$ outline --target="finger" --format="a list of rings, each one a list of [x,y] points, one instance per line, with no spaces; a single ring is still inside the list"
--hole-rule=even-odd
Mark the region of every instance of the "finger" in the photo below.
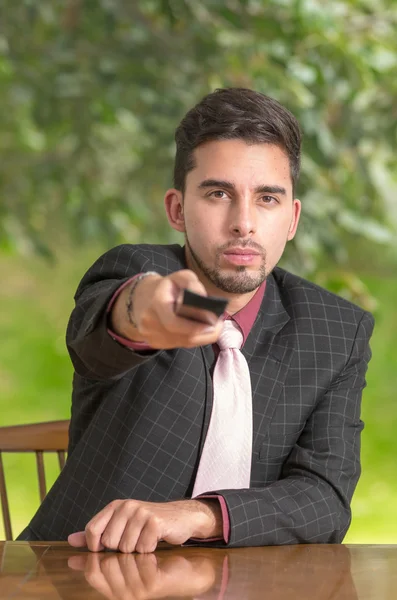
[[[114,501],[109,504],[101,511],[90,520],[85,529],[86,544],[89,549],[94,552],[100,551],[104,549],[104,544],[101,543],[101,537],[105,530],[114,513],[123,501]]]
[[[181,302],[182,298],[182,290],[186,288],[187,283],[185,287],[179,287],[177,283],[169,278],[165,278],[159,285],[156,290],[154,295],[152,308],[158,317],[160,322],[165,326],[168,331],[169,327],[178,329],[187,327],[187,332],[194,321],[176,315],[175,307],[177,303]],[[195,279],[188,289],[206,297],[207,295],[204,286],[198,281],[197,276],[193,274]]]
[[[218,340],[220,333],[218,333],[218,327],[214,328],[209,327],[204,330],[204,333],[203,333],[192,336],[187,335],[183,336],[179,335],[177,336],[172,333],[168,332],[152,337],[147,335],[146,339],[148,344],[153,348],[165,350],[172,348],[194,348],[200,346],[210,345],[214,343]]]
[[[206,297],[207,295],[205,288],[193,271],[185,270],[181,270],[163,278],[159,283],[155,289],[153,297],[155,304],[160,304],[163,306],[173,307],[180,294],[183,289],[188,289]]]
[[[87,547],[86,533],[83,531],[79,532],[76,532],[68,536],[68,542],[71,546],[76,547]],[[103,550],[104,548],[101,543],[99,549],[99,550]]]
[[[185,288],[202,295],[207,296],[206,290],[204,286],[193,271],[188,269],[184,269],[175,272],[168,276],[164,281],[167,279],[171,280],[179,289],[179,290]]]
[[[224,325],[224,321],[220,320],[214,327],[208,326],[200,332],[187,336],[181,342],[179,347],[189,348],[207,345],[216,343],[220,336],[222,332]]]
[[[156,520],[150,517],[141,531],[139,538],[136,544],[136,551],[142,554],[147,553],[151,553],[155,551],[158,542],[160,538],[158,524]]]
[[[118,550],[120,542],[122,538],[125,528],[128,524],[129,518],[133,518],[133,513],[129,515],[127,511],[123,510],[124,511],[117,511],[116,510],[105,529],[101,537],[101,541],[105,548],[113,550]]]
[[[188,337],[205,336],[214,336],[214,330],[208,327],[208,323],[202,323],[197,320],[186,318],[181,315],[177,315],[175,311],[175,305],[183,287],[187,287],[193,291],[205,296],[207,295],[205,288],[192,271],[182,270],[163,279],[156,288],[148,309],[142,313],[139,325],[140,332],[151,346],[155,348],[184,347],[191,347],[198,344],[189,342]],[[217,326],[218,322],[217,316],[208,311],[200,317],[210,321],[210,327]],[[210,337],[199,341],[205,344],[214,342]]]
[[[142,333],[149,332],[153,327],[153,320],[157,323],[157,332],[159,323],[162,329],[158,332],[166,335],[170,333],[174,336],[180,336],[182,337],[212,334],[215,328],[223,327],[223,316],[219,317],[210,311],[193,311],[192,317],[177,314],[175,304],[160,302],[155,302],[150,313],[149,313],[142,319],[141,324]]]
[[[223,328],[223,320],[218,321],[215,326],[213,326],[183,319],[183,324],[180,329],[183,331],[167,331],[159,321],[162,319],[153,310],[150,319],[146,317],[141,321],[140,328],[140,332],[144,337],[145,341],[154,349],[160,349],[165,350],[173,348],[190,348],[212,344],[217,342]]]
[[[175,312],[174,304],[168,304],[163,302],[155,303],[142,317],[139,326],[140,332],[153,347],[156,347],[156,343],[165,344],[170,343],[171,347],[175,347],[190,336],[213,334],[214,330],[213,327],[219,325],[214,314],[214,322],[210,324],[200,322],[196,320],[186,318],[182,316],[178,316]]]
[[[181,294],[183,290],[187,289],[202,296],[207,296],[207,291],[194,272],[189,270],[181,270],[163,278],[158,285],[154,293],[154,297],[156,301],[166,305],[173,306]]]
[[[178,315],[174,312],[174,308],[161,310],[161,307],[156,308],[159,320],[164,329],[166,334],[170,333],[175,336],[186,338],[195,336],[212,334],[214,332],[214,328],[219,324],[215,314],[213,317],[213,321],[210,323],[204,322],[180,315]]]
[[[149,517],[149,515],[145,509],[141,507],[138,507],[134,514],[132,518],[129,519],[127,524],[121,537],[118,548],[121,552],[126,553],[130,553],[136,551],[136,543],[140,536],[141,532],[147,521]]]

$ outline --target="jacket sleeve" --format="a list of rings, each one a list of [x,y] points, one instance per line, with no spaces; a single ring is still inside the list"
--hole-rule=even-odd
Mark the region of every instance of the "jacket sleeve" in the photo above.
[[[307,543],[341,543],[349,527],[351,519],[350,502],[360,475],[360,436],[363,426],[360,416],[361,398],[365,382],[365,375],[371,355],[369,341],[374,325],[373,317],[368,313],[364,313],[359,324],[349,358],[344,367],[325,394],[319,399],[302,433],[285,463],[280,479],[264,488],[217,491],[225,500],[229,512],[230,524],[229,547],[273,545]]]
[[[157,351],[147,352],[137,352],[119,343],[108,333],[108,322],[107,307],[116,290],[133,276],[138,273],[153,270],[150,261],[146,259],[136,251],[134,246],[125,245],[112,249],[97,260],[85,275],[79,285],[75,295],[75,307],[71,315],[67,329],[66,340],[68,349],[75,371],[83,377],[99,380],[118,379],[131,369],[149,360],[158,353]]]

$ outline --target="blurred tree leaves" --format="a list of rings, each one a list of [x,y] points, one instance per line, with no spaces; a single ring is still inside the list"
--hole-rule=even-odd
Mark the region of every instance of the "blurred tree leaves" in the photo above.
[[[350,239],[367,238],[369,243],[392,243],[397,229],[397,152],[397,6],[393,0],[342,0],[325,3],[321,0],[150,0],[18,0],[3,0],[0,10],[0,225],[1,247],[48,253],[60,230],[67,229],[78,243],[98,238],[106,246],[126,241],[168,241],[174,237],[164,218],[162,200],[164,190],[171,185],[174,130],[183,114],[204,95],[218,86],[246,86],[271,95],[284,104],[300,119],[304,133],[304,158],[299,194],[304,204],[304,214],[296,241],[288,249],[287,266],[303,273],[314,273],[325,259],[337,265],[349,265]]]

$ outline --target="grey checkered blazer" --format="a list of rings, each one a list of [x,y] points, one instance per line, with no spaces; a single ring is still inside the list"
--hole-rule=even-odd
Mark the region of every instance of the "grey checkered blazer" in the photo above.
[[[253,438],[251,482],[248,490],[214,490],[225,498],[230,520],[230,547],[304,543],[340,543],[351,522],[350,502],[360,473],[360,404],[370,352],[368,343],[373,327],[373,316],[349,302],[280,268],[275,268],[267,280],[266,292],[255,322],[243,348],[250,369],[253,397]],[[190,497],[211,413],[212,387],[210,372],[214,359],[212,346],[161,351],[148,355],[136,353],[122,346],[107,333],[106,308],[116,289],[135,273],[153,270],[164,275],[186,267],[181,246],[121,245],[104,254],[83,277],[75,296],[76,304],[67,329],[67,344],[75,370],[68,460],[65,467],[29,525],[18,539],[65,540],[70,533],[81,530],[96,513],[114,499],[129,498],[158,502]]]

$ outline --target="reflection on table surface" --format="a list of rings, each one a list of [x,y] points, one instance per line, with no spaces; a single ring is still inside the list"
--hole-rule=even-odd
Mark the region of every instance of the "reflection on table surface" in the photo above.
[[[290,600],[312,599],[319,600],[393,600],[397,598],[397,546],[333,545],[309,545],[231,549],[164,547],[152,554],[144,555],[107,552],[95,554],[73,548],[61,542],[0,542],[0,598],[18,600],[22,598],[88,600],[96,598],[108,598],[112,600],[145,600],[161,598],[197,598],[209,600],[235,599]]]

